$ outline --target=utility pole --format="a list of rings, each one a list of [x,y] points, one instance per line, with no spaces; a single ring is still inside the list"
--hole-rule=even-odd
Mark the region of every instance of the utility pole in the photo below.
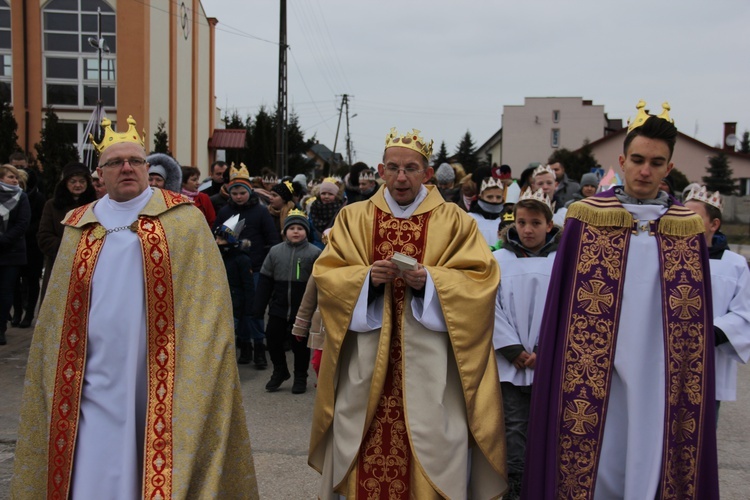
[[[349,96],[345,95],[346,99],[344,103],[346,106],[346,141],[347,155],[348,165],[350,166],[352,165],[351,142],[350,138],[349,115],[349,104],[348,97]]]
[[[275,170],[280,177],[287,175],[288,159],[287,128],[287,51],[288,47],[287,43],[286,20],[286,0],[280,0],[280,26],[279,59],[278,98],[277,107],[277,139],[276,143],[277,149]]]
[[[345,105],[347,109],[347,148],[349,144],[348,119],[348,94],[343,94],[342,99],[341,107],[339,109],[339,117],[336,131],[331,160],[328,164],[332,164],[336,161],[335,158],[337,144],[341,122],[342,115],[343,115]]]

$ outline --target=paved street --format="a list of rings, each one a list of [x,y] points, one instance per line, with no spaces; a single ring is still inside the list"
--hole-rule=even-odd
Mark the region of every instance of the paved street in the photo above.
[[[240,373],[244,403],[251,437],[261,499],[299,499],[316,498],[318,474],[308,467],[306,459],[314,393],[312,372],[308,383],[309,391],[302,395],[291,395],[291,381],[287,381],[278,393],[266,393],[263,388],[270,375],[270,370],[260,372],[248,366],[240,366]],[[729,500],[746,500],[750,489],[750,434],[750,367],[741,366],[738,383],[739,401],[723,404],[721,411],[718,448],[722,498]],[[0,347],[0,392],[2,396],[0,408],[0,499],[7,498],[12,465],[25,364],[32,331],[11,328],[8,332],[9,345]]]

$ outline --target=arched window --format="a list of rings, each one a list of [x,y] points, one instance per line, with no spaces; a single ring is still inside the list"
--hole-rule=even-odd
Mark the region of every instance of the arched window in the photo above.
[[[12,102],[12,68],[11,45],[11,26],[10,7],[7,0],[0,0],[0,101]]]
[[[105,107],[116,107],[115,82],[116,27],[115,12],[109,4],[102,0],[51,0],[44,7],[42,12],[45,96],[45,105],[67,108],[87,108],[96,106],[98,93],[99,64],[97,49],[95,45],[98,32],[98,21],[97,8],[101,9],[102,16],[102,35],[110,52],[102,53],[102,100]]]

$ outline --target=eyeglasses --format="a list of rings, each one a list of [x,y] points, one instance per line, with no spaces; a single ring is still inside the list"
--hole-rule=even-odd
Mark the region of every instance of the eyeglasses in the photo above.
[[[146,160],[141,158],[133,157],[132,158],[118,159],[111,160],[105,163],[100,165],[100,167],[109,167],[122,168],[127,161],[131,167],[135,167],[135,168],[143,166],[146,162]]]
[[[384,169],[387,174],[397,176],[402,170],[406,176],[415,176],[424,172],[425,170],[412,167],[400,168],[390,165],[384,167]]]

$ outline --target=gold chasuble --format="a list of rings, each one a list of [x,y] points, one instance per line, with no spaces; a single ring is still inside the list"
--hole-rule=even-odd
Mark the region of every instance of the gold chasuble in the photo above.
[[[155,500],[173,498],[257,498],[257,486],[236,368],[231,305],[223,263],[203,217],[184,196],[155,188],[153,195],[130,228],[140,239],[145,283],[148,388],[143,451],[143,498]],[[63,223],[67,225],[30,349],[11,488],[11,498],[69,499],[80,413],[81,393],[84,381],[92,278],[107,232],[93,215],[95,202],[68,213]],[[196,275],[186,270],[200,266],[200,285],[196,285]]]
[[[313,273],[319,292],[319,308],[327,329],[312,425],[309,464],[323,475],[320,498],[333,498],[338,493],[350,498],[498,498],[506,488],[504,424],[500,391],[492,341],[495,297],[500,271],[474,221],[453,203],[446,203],[433,187],[410,218],[400,219],[392,215],[382,188],[369,200],[346,206],[338,215],[325,250],[317,260]],[[412,291],[400,277],[385,287],[382,327],[367,333],[347,330],[372,262],[392,256],[397,251],[417,259],[429,271],[448,331],[433,331],[423,326],[412,314]]]

